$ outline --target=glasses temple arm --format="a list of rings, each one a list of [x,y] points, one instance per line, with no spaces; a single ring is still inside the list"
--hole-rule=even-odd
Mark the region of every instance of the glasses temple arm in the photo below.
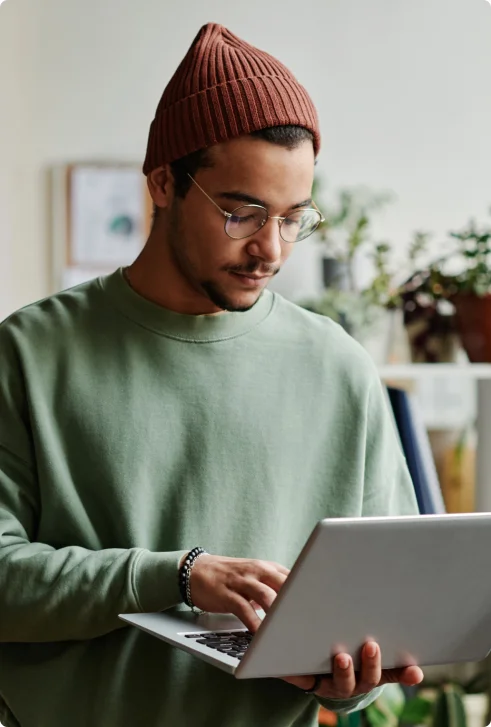
[[[321,211],[318,207],[314,200],[312,200],[312,205],[315,210],[320,214],[321,218],[321,223],[324,222],[325,222],[325,218]]]
[[[191,174],[187,173],[187,175],[191,180],[198,188],[208,199],[224,216],[228,218],[232,217],[232,215],[221,208],[204,190],[197,182],[192,176]]]

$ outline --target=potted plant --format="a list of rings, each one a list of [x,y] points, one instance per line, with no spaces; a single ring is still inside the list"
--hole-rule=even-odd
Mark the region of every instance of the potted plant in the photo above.
[[[411,276],[400,285],[396,296],[397,304],[402,307],[415,361],[441,362],[454,360],[459,338],[471,362],[491,362],[491,227],[479,228],[472,219],[463,230],[458,232],[452,231],[441,255],[426,266],[418,267],[417,263],[422,254],[427,254],[429,235],[425,233],[416,233],[409,250],[409,259],[413,266]]]
[[[299,301],[302,306],[317,313],[331,317],[356,338],[360,340],[367,337],[387,314],[391,291],[392,272],[390,268],[390,243],[374,239],[371,232],[371,213],[383,207],[392,198],[386,193],[376,194],[364,188],[348,188],[340,191],[335,205],[322,204],[325,221],[316,233],[318,241],[324,246],[325,253],[322,259],[323,294],[318,298]],[[358,268],[363,261],[372,267],[372,279],[366,284],[359,281]],[[317,178],[314,188],[314,197],[319,195],[320,183]]]
[[[446,299],[443,277],[439,267],[440,259],[423,266],[422,260],[428,253],[430,237],[428,232],[416,231],[409,245],[408,258],[409,277],[400,285],[389,304],[402,308],[403,322],[407,332],[412,363],[443,363],[455,361],[459,346],[454,306]]]
[[[456,257],[461,259],[462,271],[452,277],[449,297],[455,306],[457,326],[464,347],[471,362],[491,362],[491,227],[478,228],[472,219],[466,228],[460,232],[452,232],[450,236],[458,242]]]
[[[325,254],[322,259],[324,287],[334,286],[346,290],[357,291],[357,286],[355,266],[357,257],[363,252],[373,250],[374,244],[371,237],[371,213],[381,209],[392,200],[392,195],[387,192],[375,193],[364,187],[353,187],[339,190],[335,206],[322,202],[324,218],[316,233],[317,240],[325,247]],[[322,181],[317,177],[314,182],[313,194],[317,199],[322,193]]]

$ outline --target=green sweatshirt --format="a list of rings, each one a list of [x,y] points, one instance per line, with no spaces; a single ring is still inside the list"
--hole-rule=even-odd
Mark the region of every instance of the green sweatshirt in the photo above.
[[[319,701],[281,680],[239,680],[118,620],[120,612],[162,611],[180,604],[176,567],[182,554],[198,544],[219,555],[275,560],[290,568],[316,522],[324,517],[415,513],[418,506],[375,367],[361,348],[335,324],[266,291],[249,312],[193,317],[164,310],[132,292],[119,271],[23,308],[0,325],[0,720],[8,727],[302,727],[315,725]],[[376,691],[364,698],[323,702],[333,710],[352,710],[375,698]]]

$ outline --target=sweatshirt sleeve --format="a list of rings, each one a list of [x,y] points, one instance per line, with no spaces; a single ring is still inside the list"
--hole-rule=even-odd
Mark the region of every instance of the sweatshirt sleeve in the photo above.
[[[364,479],[363,516],[413,515],[419,513],[413,485],[402,449],[384,386],[375,372],[368,394],[366,409],[365,475]],[[381,686],[368,693],[349,699],[317,699],[326,709],[339,713],[347,713],[363,709],[377,699],[385,688]]]
[[[0,329],[0,642],[41,642],[88,639],[98,637],[125,625],[118,617],[120,613],[166,610],[181,601],[177,581],[178,563],[185,551],[156,553],[141,548],[92,550],[81,547],[63,547],[58,549],[36,538],[42,506],[37,480],[34,448],[29,423],[28,405],[21,374],[21,366],[7,337]]]

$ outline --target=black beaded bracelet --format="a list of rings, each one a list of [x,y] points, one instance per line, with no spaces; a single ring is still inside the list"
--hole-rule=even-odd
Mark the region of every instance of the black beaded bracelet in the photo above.
[[[194,611],[195,607],[191,599],[190,582],[191,571],[197,559],[207,552],[201,547],[194,547],[187,555],[181,567],[180,567],[178,576],[179,582],[179,588],[181,596],[183,602]]]

